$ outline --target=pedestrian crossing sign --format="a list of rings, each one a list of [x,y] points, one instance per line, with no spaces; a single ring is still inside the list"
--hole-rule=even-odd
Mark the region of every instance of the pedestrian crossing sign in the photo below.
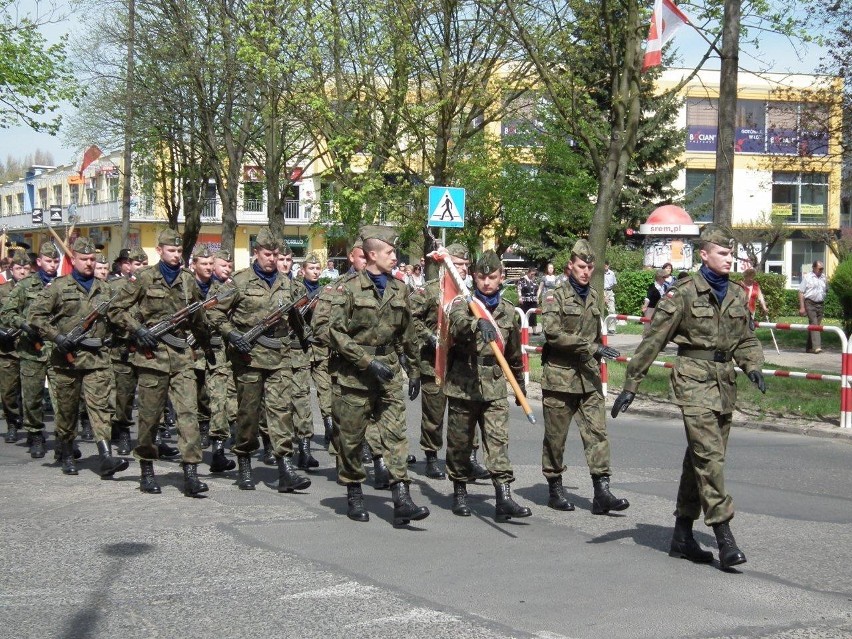
[[[429,204],[427,226],[449,228],[463,228],[465,211],[465,189],[452,187],[438,186],[429,187]]]

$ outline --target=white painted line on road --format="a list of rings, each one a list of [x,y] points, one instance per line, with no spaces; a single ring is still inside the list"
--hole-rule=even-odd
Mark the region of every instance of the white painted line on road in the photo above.
[[[349,581],[343,583],[323,588],[282,595],[280,600],[295,599],[322,599],[352,597],[369,598],[379,592],[378,588],[353,581]]]

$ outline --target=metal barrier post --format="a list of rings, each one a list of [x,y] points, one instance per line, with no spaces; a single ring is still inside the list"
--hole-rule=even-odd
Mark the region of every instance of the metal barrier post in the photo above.
[[[529,323],[526,315],[520,307],[515,307],[516,312],[519,314],[521,327],[521,342],[522,362],[525,385],[529,386],[530,368],[529,356],[526,347],[529,347]]]

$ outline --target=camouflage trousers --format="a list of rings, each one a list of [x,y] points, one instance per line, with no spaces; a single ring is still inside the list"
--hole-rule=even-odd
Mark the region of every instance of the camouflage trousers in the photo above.
[[[368,417],[368,422],[366,428],[364,438],[368,445],[374,456],[385,456],[385,452],[377,424],[374,419]],[[332,404],[332,411],[330,415],[332,419],[332,440],[328,448],[329,455],[336,458],[339,447],[337,440],[337,435],[339,432],[339,425],[335,416]],[[334,397],[349,390],[339,388],[336,378],[332,378],[332,396]]]
[[[21,419],[21,405],[20,400],[21,388],[19,359],[14,357],[6,357],[0,356],[0,398],[2,398],[3,411],[7,425],[12,421],[17,421]]]
[[[138,382],[138,376],[136,368],[129,363],[112,359],[112,373],[115,381],[114,386],[114,415],[112,419],[113,425],[118,428],[129,428],[133,423],[132,413]]]
[[[307,365],[292,368],[292,388],[290,394],[290,409],[285,417],[290,423],[287,428],[293,431],[296,438],[300,439],[312,437],[314,432],[310,393],[311,373],[311,366]]]
[[[21,358],[20,363],[21,387],[23,407],[23,425],[28,433],[41,432],[44,428],[44,397],[45,379],[48,379],[51,402],[55,405],[55,396],[53,388],[53,368],[47,360],[41,361]]]
[[[230,363],[218,365],[214,368],[208,368],[206,376],[206,386],[209,399],[210,427],[210,439],[224,441],[230,437],[230,425],[237,422],[237,402],[236,387],[232,369]]]
[[[434,376],[422,375],[421,380],[421,429],[420,446],[424,452],[439,452],[443,446],[444,419],[447,405],[447,399],[441,387],[437,384]],[[479,449],[479,432],[474,431],[473,449]]]
[[[312,379],[317,393],[317,397],[321,415],[324,418],[331,416],[332,412],[332,389],[331,378],[329,372],[329,364],[328,357],[320,360],[313,360],[310,369]]]
[[[591,475],[611,475],[610,463],[611,457],[605,419],[605,404],[603,396],[596,391],[590,393],[580,394],[542,390],[542,398],[544,421],[544,435],[542,453],[542,471],[545,477],[550,478],[560,476],[566,469],[563,460],[567,435],[571,421],[575,418],[583,444],[587,464]]]
[[[361,483],[367,478],[361,459],[361,446],[366,437],[374,454],[383,456],[389,471],[392,485],[401,482],[410,483],[407,467],[408,443],[406,432],[405,411],[401,382],[392,382],[375,390],[354,389],[338,386],[334,387],[333,417],[334,439],[338,455],[338,478],[343,484]],[[372,423],[374,442],[369,442],[368,434]]]
[[[708,526],[729,521],[735,515],[732,497],[726,492],[724,484],[724,467],[727,444],[732,421],[732,413],[724,414],[701,407],[681,406],[687,439],[687,449],[684,457],[677,499],[676,516],[697,520],[703,509],[705,522]]]
[[[168,399],[171,399],[178,431],[178,447],[184,464],[197,464],[201,462],[202,456],[197,416],[197,404],[194,369],[188,368],[174,372],[167,372],[144,368],[138,368],[138,391],[139,395],[138,410],[138,443],[133,452],[135,459],[150,461],[158,459],[158,449],[154,441]]]
[[[56,400],[54,406],[57,441],[72,442],[76,436],[77,423],[81,407],[81,398],[84,402],[95,436],[95,441],[109,441],[111,432],[110,423],[111,414],[109,406],[109,399],[112,388],[110,369],[83,370],[64,368],[56,368],[54,372],[52,383]]]
[[[514,482],[512,466],[508,456],[508,431],[509,411],[506,398],[492,401],[476,401],[449,397],[446,462],[449,480],[467,482],[472,481],[470,457],[472,451],[475,432],[478,426],[481,430],[484,453],[484,464],[490,472],[494,486]]]
[[[201,368],[197,367],[194,369],[196,384],[197,408],[197,418],[199,422],[209,422],[211,419],[211,411],[210,398],[208,390],[208,381],[206,368]]]
[[[237,396],[237,437],[231,452],[239,456],[249,456],[259,448],[258,437],[263,413],[275,456],[280,457],[293,455],[293,423],[288,414],[290,410],[290,395],[293,386],[292,371],[288,365],[277,369],[264,369],[249,367],[234,360],[232,364]]]

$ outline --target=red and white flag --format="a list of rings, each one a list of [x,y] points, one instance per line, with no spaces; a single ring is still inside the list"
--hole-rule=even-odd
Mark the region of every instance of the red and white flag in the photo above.
[[[656,0],[652,16],[642,69],[643,72],[654,66],[658,66],[662,63],[661,54],[662,48],[672,37],[679,27],[689,23],[687,16],[674,4],[673,0]]]
[[[436,384],[441,386],[446,376],[447,370],[447,355],[452,343],[451,336],[449,332],[449,321],[448,314],[450,305],[461,294],[450,272],[442,265],[439,276],[440,286],[440,296],[438,304],[437,341],[435,363],[435,370]]]
[[[84,170],[101,156],[102,152],[98,146],[92,145],[84,153],[80,169],[78,174],[82,177]]]

